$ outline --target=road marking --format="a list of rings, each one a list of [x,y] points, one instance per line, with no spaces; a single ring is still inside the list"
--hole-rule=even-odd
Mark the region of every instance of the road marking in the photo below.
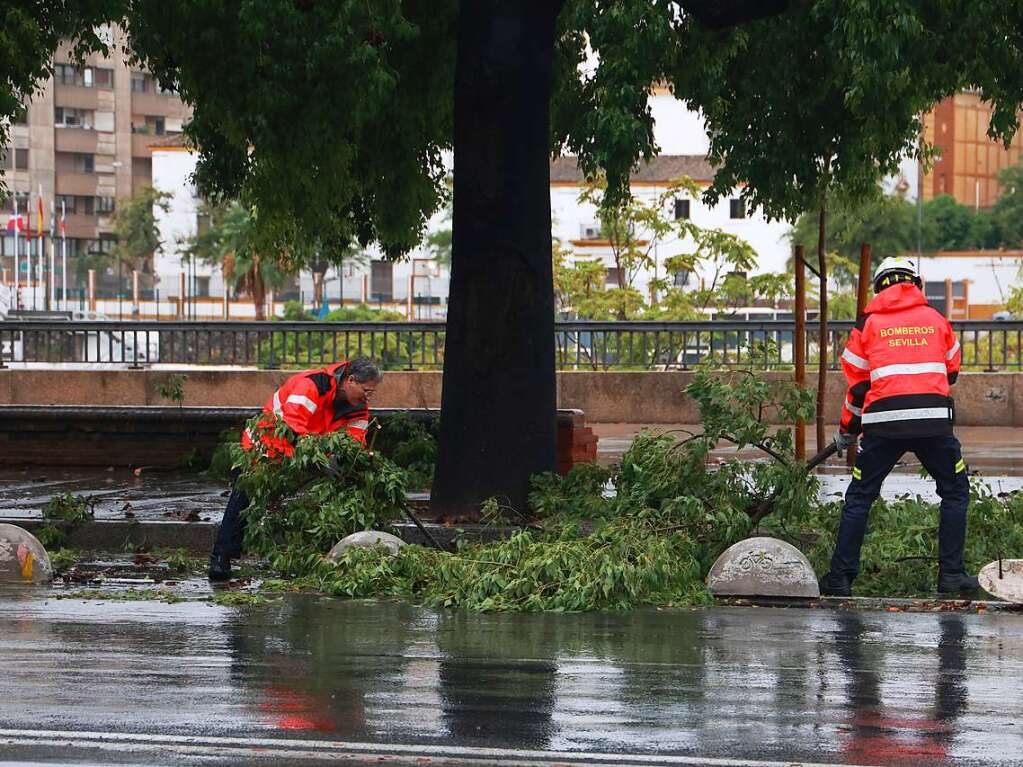
[[[478,764],[483,760],[507,765],[582,764],[610,764],[619,767],[644,767],[702,765],[709,767],[855,767],[848,764],[703,757],[673,755],[541,750],[454,746],[374,743],[361,742],[222,736],[155,735],[113,732],[0,729],[0,742],[12,746],[46,746],[125,751],[134,749],[164,751],[193,755],[255,757],[277,759],[350,761],[354,758],[378,760],[382,758],[403,762],[429,757],[448,760],[451,764]]]

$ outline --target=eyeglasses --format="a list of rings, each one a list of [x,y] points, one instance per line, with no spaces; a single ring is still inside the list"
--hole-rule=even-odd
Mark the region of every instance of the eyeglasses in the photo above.
[[[376,387],[368,388],[365,383],[355,381],[362,391],[367,397],[372,395],[375,391]]]

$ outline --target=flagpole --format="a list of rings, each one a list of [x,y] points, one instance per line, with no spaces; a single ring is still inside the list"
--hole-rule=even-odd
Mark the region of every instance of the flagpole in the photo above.
[[[31,193],[30,191],[26,215],[26,255],[27,267],[26,292],[31,296],[31,309],[34,310],[36,306],[34,283],[34,268],[32,234],[32,216]]]
[[[48,290],[49,288],[49,306],[51,310],[57,310],[58,305],[56,301],[56,290],[55,267],[56,258],[55,245],[55,205],[51,210],[49,234],[50,240],[49,271]]]
[[[20,274],[19,239],[18,235],[20,223],[20,217],[18,209],[17,193],[14,193],[14,253],[15,293],[15,304],[17,309],[21,310],[20,291]]]
[[[45,270],[45,257],[44,232],[43,228],[44,224],[44,212],[42,190],[42,186],[40,183],[37,201],[37,209],[38,213],[36,245],[37,253],[37,261],[38,277],[36,283],[41,293],[41,302],[46,310],[50,309],[46,300],[48,296],[46,285],[43,281],[43,277]]]
[[[65,209],[65,203],[63,199],[61,202],[61,218],[60,222],[62,253],[62,298],[64,311],[68,311],[67,284],[67,261],[66,238]]]

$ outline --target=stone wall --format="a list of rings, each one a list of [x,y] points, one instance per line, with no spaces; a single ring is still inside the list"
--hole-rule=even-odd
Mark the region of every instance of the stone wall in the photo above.
[[[696,404],[681,393],[693,374],[684,372],[563,372],[558,375],[558,407],[583,410],[587,423],[698,423]],[[72,370],[22,370],[0,369],[0,404],[47,404],[115,406],[172,404],[160,398],[156,388],[176,371],[168,370]],[[957,405],[957,422],[965,426],[1023,426],[1023,373],[965,373],[953,391]],[[183,372],[189,376],[184,386],[184,406],[258,407],[290,372],[284,371],[192,369]],[[440,405],[441,373],[392,371],[387,373],[372,404],[381,408],[436,408]],[[829,422],[837,422],[844,395],[844,383],[841,373],[830,371],[826,412]],[[816,375],[808,374],[808,385],[816,388]],[[789,377],[787,373],[764,373],[771,377]]]

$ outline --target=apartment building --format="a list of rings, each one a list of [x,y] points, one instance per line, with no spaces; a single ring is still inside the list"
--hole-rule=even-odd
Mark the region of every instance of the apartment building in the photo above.
[[[979,92],[964,91],[942,101],[924,118],[924,138],[938,149],[940,155],[923,178],[922,195],[925,200],[944,194],[951,194],[959,203],[980,208],[989,207],[996,202],[1001,192],[997,177],[1001,170],[1019,163],[1023,146],[1023,133],[1018,132],[1008,148],[988,137],[987,132],[993,110],[990,104],[983,101]]]
[[[17,196],[19,212],[31,211],[31,230],[36,228],[37,197],[41,194],[45,210],[43,229],[49,234],[51,213],[64,209],[70,286],[80,290],[84,282],[83,257],[108,252],[113,248],[112,216],[119,201],[153,180],[149,145],[157,136],[180,132],[190,112],[173,91],[163,88],[152,75],[127,62],[124,33],[118,27],[105,28],[110,55],[91,54],[81,65],[72,63],[69,48],[61,48],[54,58],[54,76],[42,84],[11,131],[11,145],[0,152],[9,194],[0,203],[0,221],[8,223]],[[0,263],[10,277],[14,268],[14,239],[12,231],[4,231]],[[116,267],[99,272],[96,286],[102,294],[119,290]],[[24,238],[20,238],[20,280],[27,278]],[[152,278],[142,280],[151,289]]]

